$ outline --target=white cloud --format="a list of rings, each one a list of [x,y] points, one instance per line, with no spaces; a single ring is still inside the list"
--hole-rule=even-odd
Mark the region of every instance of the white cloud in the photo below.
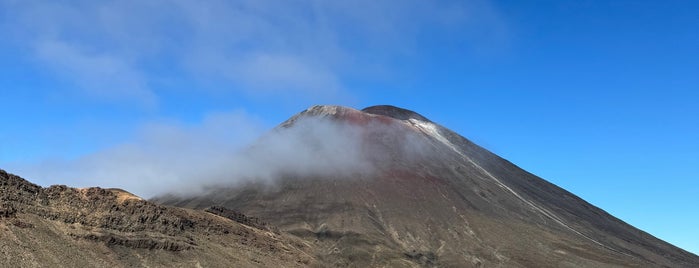
[[[239,63],[233,70],[233,77],[242,81],[250,87],[272,92],[277,92],[286,90],[290,90],[307,94],[334,95],[339,94],[340,88],[341,87],[337,78],[334,73],[317,66],[313,66],[303,60],[292,56],[284,55],[275,55],[261,54],[255,55]]]
[[[182,124],[176,121],[153,123],[142,125],[139,135],[131,141],[112,146],[102,150],[73,159],[58,159],[27,163],[8,163],[7,169],[32,181],[46,186],[53,184],[66,184],[76,187],[98,186],[123,188],[140,195],[147,196],[167,190],[182,189],[182,187],[199,185],[200,180],[220,179],[225,170],[231,170],[230,161],[233,154],[259,136],[264,131],[258,119],[242,111],[224,113],[213,113],[206,116],[201,122],[191,125]]]
[[[156,103],[169,87],[158,82],[175,80],[206,84],[206,88],[214,88],[289,100],[305,99],[320,102],[341,102],[352,95],[346,87],[352,79],[369,79],[390,73],[396,62],[403,63],[420,52],[419,36],[435,30],[450,36],[471,35],[476,39],[481,32],[499,31],[498,15],[486,1],[444,1],[400,0],[317,1],[313,0],[283,1],[255,0],[231,1],[146,1],[126,0],[122,1],[0,1],[0,27],[6,40],[18,47],[41,66],[76,85],[85,93],[110,100],[135,102],[148,105]],[[121,187],[146,196],[163,191],[203,185],[190,181],[196,179],[215,181],[223,177],[231,179],[232,165],[236,163],[236,177],[270,177],[278,170],[308,170],[317,171],[365,165],[362,161],[353,161],[352,141],[345,139],[352,131],[322,124],[316,131],[305,135],[338,137],[320,145],[321,151],[310,153],[297,147],[307,143],[303,135],[291,134],[286,138],[268,140],[268,153],[255,156],[261,159],[241,158],[235,154],[246,140],[261,132],[256,123],[243,113],[213,115],[195,126],[176,123],[144,125],[142,134],[131,141],[72,160],[61,160],[9,165],[9,169],[41,184],[66,183],[75,186]],[[347,158],[325,157],[344,155],[332,152],[338,148],[348,151]],[[270,170],[259,163],[273,163]],[[264,170],[271,171],[266,175],[258,173]],[[202,91],[194,86],[191,91]]]
[[[60,41],[46,41],[38,44],[35,50],[38,58],[57,72],[72,80],[79,85],[91,95],[99,97],[135,99],[150,105],[156,101],[155,95],[149,90],[145,79],[142,73],[134,69],[132,65],[120,58],[112,55],[98,54],[89,55],[84,51]]]
[[[211,114],[197,124],[185,125],[175,122],[148,124],[143,126],[140,134],[132,141],[114,146],[71,160],[65,159],[35,163],[16,163],[8,166],[8,171],[19,174],[32,181],[46,186],[52,184],[67,184],[74,187],[88,187],[92,186],[122,188],[144,197],[167,193],[184,194],[198,194],[213,187],[232,186],[238,183],[251,181],[272,183],[283,177],[312,177],[330,179],[360,178],[381,170],[395,168],[392,164],[416,160],[428,153],[427,139],[410,130],[408,126],[397,123],[388,124],[376,122],[357,124],[347,121],[315,117],[301,117],[294,122],[292,127],[275,129],[260,135],[263,131],[256,119],[242,112]],[[403,160],[394,163],[397,156]]]
[[[416,54],[417,39],[422,31],[444,30],[456,36],[460,34],[473,35],[476,40],[498,35],[483,33],[502,32],[499,16],[487,1],[432,2],[415,0],[391,1],[316,1],[312,0],[292,1],[185,1],[178,1],[75,1],[60,3],[52,1],[6,1],[0,4],[4,12],[3,28],[11,30],[7,37],[19,46],[33,48],[31,54],[58,74],[74,82],[87,92],[109,98],[132,99],[147,103],[156,100],[156,96],[168,88],[157,85],[160,76],[183,75],[198,79],[223,81],[230,84],[224,88],[250,93],[291,92],[310,99],[330,100],[346,94],[346,79],[373,75],[377,68],[391,69],[391,61]],[[160,62],[166,62],[167,66],[154,70]]]

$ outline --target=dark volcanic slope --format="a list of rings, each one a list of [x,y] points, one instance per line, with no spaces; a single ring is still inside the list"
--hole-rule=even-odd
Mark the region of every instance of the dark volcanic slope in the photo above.
[[[360,111],[339,106],[314,106],[282,124],[282,128],[294,128],[297,121],[309,117],[321,117],[356,126],[365,131],[361,141],[367,158],[375,163],[376,170],[368,174],[339,174],[321,177],[284,177],[273,188],[253,184],[231,188],[225,188],[206,195],[191,198],[161,197],[156,202],[186,207],[197,208],[219,205],[270,221],[282,229],[314,243],[319,249],[319,260],[332,265],[374,266],[543,267],[699,267],[699,257],[664,242],[619,220],[570,193],[531,174],[414,112],[391,106],[373,106]],[[406,153],[397,148],[405,148],[406,144],[419,149],[417,153]]]
[[[301,241],[254,224],[244,225],[237,222],[252,223],[249,218],[222,209],[214,210],[210,213],[153,204],[121,190],[94,188],[76,189],[63,186],[40,187],[0,169],[0,267],[303,267],[315,264],[314,253]]]

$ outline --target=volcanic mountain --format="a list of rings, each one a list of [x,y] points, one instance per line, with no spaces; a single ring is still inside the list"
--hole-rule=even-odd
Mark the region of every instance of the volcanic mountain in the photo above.
[[[433,266],[440,267],[699,267],[699,257],[654,237],[620,220],[569,192],[514,165],[450,130],[414,112],[391,106],[375,106],[360,110],[337,106],[314,106],[289,119],[272,131],[281,133],[298,128],[312,127],[305,120],[319,120],[344,126],[353,133],[348,144],[355,144],[363,162],[368,164],[357,170],[340,169],[336,172],[284,172],[272,181],[240,183],[229,186],[221,185],[205,193],[187,196],[165,195],[152,199],[157,203],[194,209],[216,206],[240,212],[267,222],[286,232],[306,241],[316,249],[318,261],[324,266],[387,267]],[[338,157],[351,153],[338,151]]]
[[[121,189],[75,188],[59,185],[41,187],[0,169],[0,267],[322,267],[339,266],[362,267],[699,267],[699,257],[658,239],[625,223],[570,193],[527,172],[453,132],[414,112],[391,106],[373,106],[360,111],[340,106],[314,106],[287,120],[242,153],[243,157],[232,162],[228,180],[214,182],[203,178],[191,178],[207,182],[206,191],[164,195],[146,201]]]

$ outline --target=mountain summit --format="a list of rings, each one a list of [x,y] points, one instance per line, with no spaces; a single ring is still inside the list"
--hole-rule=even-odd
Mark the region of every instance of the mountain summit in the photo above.
[[[449,130],[410,110],[382,104],[359,110],[338,106],[313,106],[282,123],[275,131],[315,127],[303,121],[323,120],[349,127],[354,135],[346,137],[346,143],[357,145],[361,159],[371,164],[366,170],[344,170],[333,174],[293,173],[278,177],[273,184],[255,182],[224,187],[196,196],[182,197],[168,195],[153,199],[157,203],[197,209],[215,206],[237,211],[263,220],[306,241],[317,249],[319,262],[332,266],[374,267],[378,266],[503,267],[699,267],[699,257],[667,243],[631,226],[572,194],[524,170]],[[334,137],[314,136],[318,143]]]
[[[389,105],[376,105],[378,106],[373,106],[362,109],[361,111],[367,113],[371,114],[387,116],[395,119],[402,120],[406,120],[413,119],[430,122],[429,120],[421,115],[415,112],[405,109]]]

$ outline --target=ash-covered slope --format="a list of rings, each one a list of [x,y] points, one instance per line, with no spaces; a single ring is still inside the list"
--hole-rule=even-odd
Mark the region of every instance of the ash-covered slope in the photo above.
[[[313,251],[300,240],[272,230],[245,216],[220,208],[209,209],[208,212],[157,205],[118,189],[85,188],[78,189],[61,186],[41,187],[0,169],[0,267],[305,267],[316,263]]]
[[[365,159],[372,163],[372,169],[345,173],[314,175],[289,174],[280,178],[273,184],[253,183],[218,189],[207,194],[193,197],[161,196],[153,201],[182,207],[199,208],[218,205],[269,221],[280,228],[312,242],[318,249],[320,260],[326,264],[362,267],[374,266],[537,267],[699,267],[699,257],[660,240],[621,221],[570,193],[527,172],[447,129],[414,112],[391,106],[373,106],[361,111],[339,106],[314,106],[281,124],[278,130],[310,125],[297,122],[310,118],[323,118],[355,127],[360,134],[357,138]]]

